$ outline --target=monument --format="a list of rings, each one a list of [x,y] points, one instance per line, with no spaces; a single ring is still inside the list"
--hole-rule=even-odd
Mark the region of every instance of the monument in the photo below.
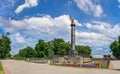
[[[51,64],[62,64],[66,65],[67,64],[74,64],[79,65],[84,63],[85,62],[89,61],[91,59],[88,57],[84,57],[80,55],[78,55],[78,53],[75,49],[75,23],[73,17],[72,19],[70,15],[70,17],[71,25],[70,23],[71,29],[71,50],[69,51],[69,55],[68,55],[61,57],[55,57],[51,60]]]
[[[77,55],[77,51],[75,49],[75,24],[74,20],[70,15],[71,27],[71,51],[70,49],[69,55]]]

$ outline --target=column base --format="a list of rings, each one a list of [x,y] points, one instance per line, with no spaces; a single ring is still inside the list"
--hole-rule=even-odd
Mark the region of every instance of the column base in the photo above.
[[[69,55],[78,55],[78,52],[75,50],[70,50],[69,53]]]

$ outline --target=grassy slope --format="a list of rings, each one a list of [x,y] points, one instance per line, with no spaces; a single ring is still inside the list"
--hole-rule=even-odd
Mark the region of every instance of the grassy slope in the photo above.
[[[2,68],[2,63],[0,61],[0,74],[4,74],[3,67]]]

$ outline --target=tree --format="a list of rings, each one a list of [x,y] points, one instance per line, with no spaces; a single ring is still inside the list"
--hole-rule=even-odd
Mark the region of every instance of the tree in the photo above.
[[[0,39],[1,43],[0,41],[0,58],[6,58],[8,53],[9,54],[10,54],[11,48],[10,43],[11,45],[10,37],[9,39],[6,35],[2,35],[2,39]]]
[[[55,38],[53,41],[54,48],[53,49],[55,55],[60,55],[59,51],[60,49],[60,47],[59,47],[62,42],[64,42],[64,40],[60,38]]]
[[[91,53],[91,48],[88,46],[82,46],[76,45],[76,49],[79,55],[82,54],[90,55]]]
[[[20,49],[19,52],[19,57],[21,58],[25,58],[26,53],[24,49]]]
[[[29,47],[28,47],[21,49],[19,52],[19,56],[23,58],[31,58],[35,57],[36,52],[34,52],[36,51],[32,49],[34,48]]]
[[[67,52],[69,52],[71,48],[71,44],[69,42],[65,42],[62,38],[55,38],[55,39],[48,42],[46,42],[43,40],[42,39],[38,40],[38,42],[35,46],[34,51],[31,49],[33,48],[28,47],[20,50],[19,53],[20,56],[25,58],[28,57],[33,57],[33,55],[32,51],[33,52],[35,52],[35,56],[34,57],[41,58],[46,58],[50,59],[53,58],[54,55],[58,55],[62,56],[70,54]],[[89,54],[87,55],[91,54],[91,48],[88,46],[76,46],[76,50],[80,53],[78,54]]]
[[[36,45],[35,44],[35,49],[37,53],[37,55],[36,56],[40,58],[47,58],[47,55],[48,43],[43,40],[40,39]]]
[[[2,43],[2,36],[0,36],[0,47]]]
[[[110,48],[112,52],[113,55],[118,59],[120,59],[120,37],[119,35],[118,40],[115,40],[115,41],[111,43]]]
[[[89,46],[85,46],[84,52],[86,53],[84,54],[90,55],[92,50]]]
[[[68,53],[70,50],[70,44],[69,44],[65,42],[61,42],[59,45],[58,50],[58,54],[63,56],[64,55],[68,55],[70,53]]]
[[[54,48],[53,42],[48,42],[48,52],[47,50],[48,54],[48,59],[52,59],[54,55],[53,47]]]
[[[34,48],[28,47],[24,50],[26,50],[26,54],[25,57],[28,58],[33,58],[35,55],[35,50],[32,49]]]
[[[54,51],[52,49],[48,49],[48,59],[49,59],[53,58],[54,54]]]
[[[62,41],[59,45],[57,54],[58,53],[60,55],[66,55],[67,54],[66,49],[65,43],[63,42]]]

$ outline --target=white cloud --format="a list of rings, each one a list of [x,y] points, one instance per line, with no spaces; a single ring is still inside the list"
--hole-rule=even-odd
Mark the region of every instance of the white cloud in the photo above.
[[[0,18],[0,27],[2,28],[7,32],[13,32],[25,29],[27,25],[27,22],[23,20],[24,21],[18,21],[9,19],[9,20],[4,19]]]
[[[95,8],[94,12],[94,16],[99,17],[100,17],[103,12],[102,7],[99,5],[98,4]]]
[[[85,24],[87,28],[92,28],[92,24],[88,23]]]
[[[3,23],[0,25],[5,31],[7,31],[14,32],[22,30],[34,30],[42,32],[51,33],[53,31],[54,33],[55,29],[57,31],[61,31],[61,29],[64,29],[64,31],[70,30],[70,23],[69,16],[68,15],[64,15],[54,18],[50,17],[52,16],[46,15],[41,16],[43,17],[33,17],[21,20],[15,21],[17,20],[13,20],[9,19],[11,20],[6,20],[1,18],[0,21],[1,22]],[[76,19],[75,21],[77,26],[82,26]],[[10,29],[12,30],[9,30]]]
[[[99,48],[96,50],[103,50],[103,48]]]
[[[20,32],[16,33],[12,35],[13,37],[12,36],[12,41],[19,44],[20,42],[20,44],[24,44],[26,42],[24,37],[20,35],[22,34],[18,33]]]
[[[76,39],[77,43],[77,44],[88,45],[92,47],[98,48],[99,46],[99,48],[104,46],[108,46],[109,45],[111,41],[112,41],[114,40],[105,35],[101,33],[89,32],[76,32],[76,36],[77,40]]]
[[[80,34],[80,32],[76,32],[76,35],[81,39],[87,39],[88,40],[93,39],[91,40],[95,39],[99,39],[103,36],[101,35],[93,32],[91,33],[85,32],[81,32]]]
[[[91,1],[93,0],[74,0],[78,7],[80,9],[87,14],[92,14],[96,17],[100,17],[103,13],[103,9],[102,9],[101,5],[96,5]]]
[[[12,19],[7,20],[0,18],[0,26],[6,33],[7,31],[11,33],[10,36],[10,37],[12,40],[12,48],[15,51],[24,47],[29,46],[34,46],[38,40],[38,39],[42,39],[47,40],[45,41],[51,40],[55,38],[62,38],[67,41],[70,41],[70,23],[69,16],[67,15],[62,15],[58,17],[52,18],[52,17],[48,15],[44,15],[40,17],[36,17],[26,18],[22,20],[10,20]],[[87,29],[83,31],[84,30],[78,30],[76,27],[76,44],[81,45],[88,45],[95,49],[96,50],[103,47],[107,47],[108,50],[109,48],[109,46],[113,40],[114,41],[120,34],[120,24],[117,24],[113,26],[110,24],[106,22],[94,21],[93,20],[90,24],[89,22],[83,24],[83,25],[76,20],[75,20],[77,27],[82,27],[80,28],[86,27]]]
[[[120,9],[120,0],[118,0],[119,4],[118,6]]]
[[[25,0],[25,3],[19,6],[18,7],[15,11],[16,14],[18,14],[23,11],[24,8],[29,8],[34,7],[38,5],[38,0]]]
[[[6,33],[7,31],[11,33],[10,38],[11,36],[12,42],[12,46],[15,47],[17,48],[13,48],[14,50],[17,49],[30,45],[31,47],[31,45],[34,46],[38,39],[51,40],[55,38],[62,38],[67,41],[70,41],[70,24],[69,15],[62,15],[58,17],[52,18],[52,17],[48,15],[44,15],[41,17],[34,17],[28,18],[21,20],[11,20],[13,19],[6,20],[1,18],[0,21],[0,26]],[[77,26],[82,26],[76,19],[75,21]]]
[[[111,38],[115,38],[120,35],[119,31],[120,33],[120,25],[118,24],[117,24],[113,26],[111,26],[111,24],[104,22],[100,22],[94,21],[92,24],[88,23],[86,23],[86,27],[92,30],[94,30],[98,31],[103,34]],[[89,24],[90,24],[90,25],[89,26]]]
[[[117,1],[120,3],[120,0]]]
[[[120,37],[120,32],[119,34],[120,30],[120,24],[111,25],[110,23],[97,21],[91,21],[91,23],[88,22],[83,24],[83,28],[84,27],[88,28],[86,30],[82,30],[79,32],[76,31],[76,43],[82,45],[88,45],[92,47],[94,52],[99,51],[97,50],[101,50],[98,48],[102,48],[104,51],[105,53],[109,53],[109,49],[110,49],[109,47],[112,42],[118,38],[119,35]],[[104,50],[108,50],[108,52],[107,52]]]
[[[17,53],[18,53],[19,49],[25,48],[25,47],[29,46],[34,47],[34,46],[37,41],[33,38],[29,37],[31,36],[27,37],[27,35],[23,35],[23,34],[19,32],[14,32],[16,33],[10,34],[9,38],[10,37],[12,42],[11,47],[12,45],[11,49],[12,47],[12,52]]]

